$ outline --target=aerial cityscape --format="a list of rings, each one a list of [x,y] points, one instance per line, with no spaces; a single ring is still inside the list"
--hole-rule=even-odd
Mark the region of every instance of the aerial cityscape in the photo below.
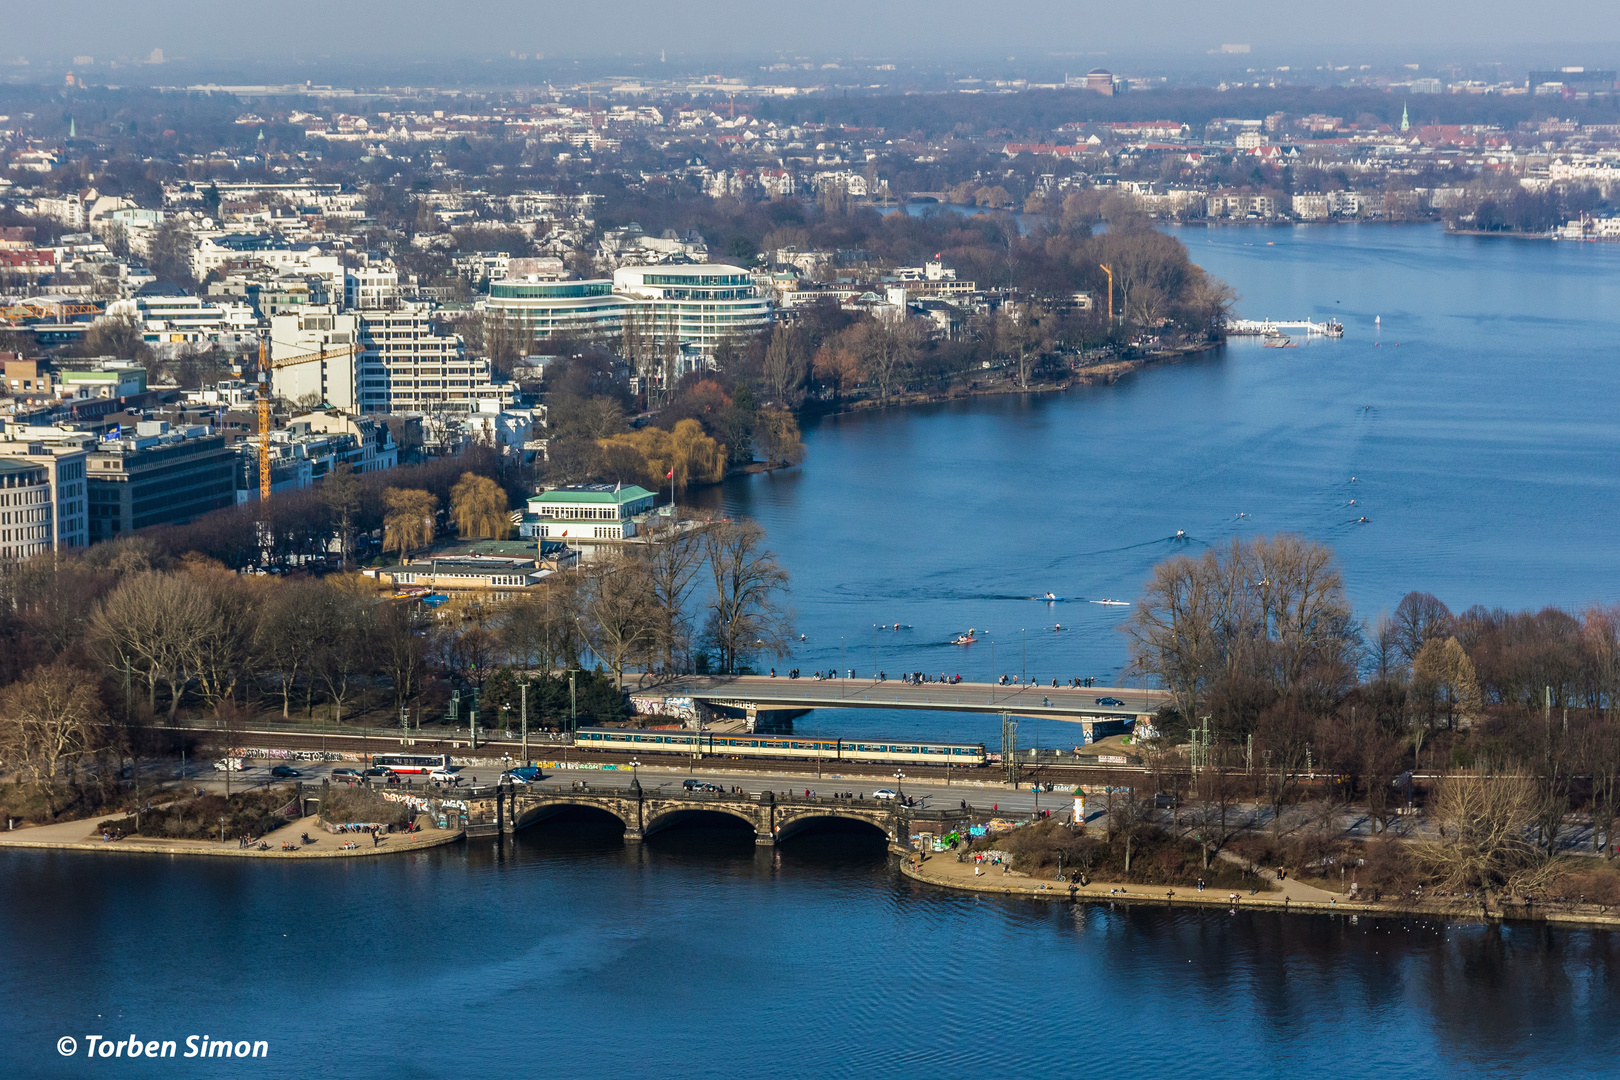
[[[18,974],[0,994],[0,1045],[25,1077],[159,1069],[176,1076],[450,1075],[468,1069],[567,1076],[1166,1075],[1251,1076],[1287,1060],[1364,1075],[1608,1076],[1620,1042],[1620,586],[1620,16],[1579,0],[1535,18],[1494,1],[1406,13],[1355,0],[1336,19],[1248,4],[1219,15],[1173,0],[1115,14],[1034,0],[997,13],[823,4],[779,11],[701,0],[682,13],[634,0],[614,12],[365,0],[304,25],[180,0],[166,14],[95,0],[73,18],[23,12],[0,49],[0,946]]]

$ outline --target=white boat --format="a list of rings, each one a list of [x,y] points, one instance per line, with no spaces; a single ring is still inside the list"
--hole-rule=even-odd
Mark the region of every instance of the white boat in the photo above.
[[[1103,605],[1114,606],[1130,606],[1129,602],[1115,600],[1113,599],[1103,598],[1105,599],[1094,600],[1089,602]]]

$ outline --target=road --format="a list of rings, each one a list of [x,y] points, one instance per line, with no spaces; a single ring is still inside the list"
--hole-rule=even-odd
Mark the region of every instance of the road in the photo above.
[[[1073,804],[1068,793],[1044,793],[1037,797],[1027,784],[1014,793],[1004,781],[994,780],[991,771],[968,781],[917,780],[858,776],[843,777],[829,770],[820,778],[774,772],[704,768],[701,761],[695,770],[675,765],[642,766],[636,770],[559,770],[545,773],[544,783],[584,779],[597,789],[628,787],[635,778],[648,790],[679,791],[684,780],[696,779],[727,787],[738,786],[748,793],[763,791],[853,791],[867,795],[881,788],[896,790],[932,807],[957,806],[964,799],[975,808],[998,806],[1001,812],[1024,816],[1036,810],[1068,810]],[[272,777],[272,768],[285,762],[255,764],[231,774],[232,791],[296,781],[318,785],[337,768],[356,768],[354,762],[297,762],[289,764],[299,777]],[[187,782],[223,794],[226,781],[222,770],[190,768]],[[178,771],[172,762],[152,762],[143,772],[143,783],[178,780]],[[498,770],[464,767],[461,774],[487,784],[499,775]]]
[[[681,677],[646,688],[628,687],[637,696],[688,696],[735,707],[756,704],[762,708],[901,708],[1014,714],[1075,721],[1103,717],[1135,717],[1154,714],[1168,699],[1166,691],[1123,687],[1002,686],[990,683],[906,683],[897,678],[888,680],[801,677],[742,676],[724,679]]]

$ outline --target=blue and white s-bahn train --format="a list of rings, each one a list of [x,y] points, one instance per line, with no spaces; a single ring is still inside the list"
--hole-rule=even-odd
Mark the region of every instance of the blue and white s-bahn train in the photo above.
[[[734,733],[726,734],[680,730],[582,728],[575,733],[575,746],[581,749],[653,754],[657,753],[747,758],[792,759],[942,766],[979,767],[987,764],[985,745],[904,741],[857,740]]]

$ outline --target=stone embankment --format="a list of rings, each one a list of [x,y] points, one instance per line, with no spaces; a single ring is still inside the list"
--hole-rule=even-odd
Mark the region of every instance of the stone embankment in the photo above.
[[[982,865],[977,876],[973,861],[957,862],[954,853],[935,853],[917,861],[909,854],[901,866],[905,878],[936,887],[1030,899],[1215,907],[1286,912],[1436,918],[1454,921],[1519,921],[1620,928],[1620,910],[1587,904],[1497,903],[1484,912],[1477,901],[1425,898],[1371,900],[1355,898],[1290,879],[1278,882],[1271,870],[1260,871],[1271,891],[1252,893],[1210,888],[1203,891],[1187,886],[1155,886],[1132,883],[1092,881],[1085,885],[1036,879],[998,865]]]

